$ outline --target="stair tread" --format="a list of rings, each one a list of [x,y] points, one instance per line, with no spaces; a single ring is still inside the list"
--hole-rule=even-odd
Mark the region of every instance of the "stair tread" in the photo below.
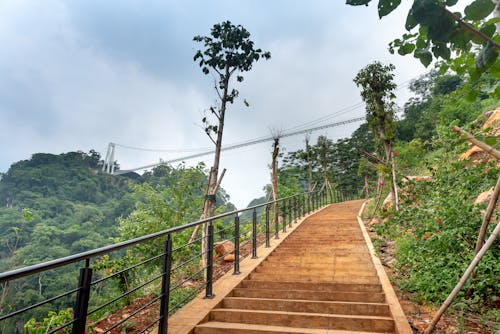
[[[365,283],[361,283],[325,282],[313,282],[315,283],[299,281],[281,281],[259,280],[255,280],[244,280],[242,285],[264,286],[264,289],[283,290],[290,290],[291,285],[295,289],[299,287],[299,290],[332,292],[335,291],[369,292],[374,292],[379,293],[383,292],[381,284]],[[267,288],[266,286],[271,286],[271,288]]]
[[[267,291],[273,291],[292,292],[303,293],[305,292],[313,294],[314,293],[326,294],[330,293],[334,293],[351,294],[355,295],[374,294],[384,295],[383,291],[378,292],[368,291],[341,291],[335,290],[331,291],[317,290],[312,290],[290,289],[278,289],[272,288],[274,289],[252,288],[235,288],[235,290],[239,290],[240,291],[245,290],[249,290],[262,292]]]
[[[327,314],[316,313],[298,312],[277,311],[273,310],[257,310],[235,309],[231,309],[215,308],[210,312],[217,312],[252,313],[269,314],[280,315],[313,316],[333,318],[342,318],[359,319],[382,320],[386,320],[393,321],[392,317],[388,316],[371,316],[361,315]]]
[[[371,306],[369,305],[377,306],[383,305],[385,306],[389,304],[385,303],[370,302],[366,302],[338,301],[332,301],[310,300],[294,299],[266,298],[244,297],[227,297],[224,299],[243,300],[250,300],[273,301],[295,302],[300,303],[315,303],[334,304],[338,304],[361,305],[366,305]]]
[[[265,325],[253,324],[237,323],[223,322],[212,321],[204,323],[198,325],[197,328],[206,328],[225,329],[240,330],[238,329],[247,330],[251,330],[257,333],[264,332],[269,333],[271,332],[280,333],[314,334],[376,334],[376,332],[356,331],[339,330],[323,329],[305,328],[289,327],[279,326]]]

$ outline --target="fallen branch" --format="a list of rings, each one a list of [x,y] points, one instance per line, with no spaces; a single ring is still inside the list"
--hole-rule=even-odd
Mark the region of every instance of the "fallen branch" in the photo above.
[[[483,219],[482,225],[480,230],[476,244],[475,250],[475,254],[477,254],[481,248],[484,242],[484,240],[488,226],[491,220],[492,215],[497,203],[499,197],[500,191],[500,176],[499,176],[490,201]]]
[[[498,160],[500,160],[500,152],[494,148],[481,141],[480,141],[473,137],[473,135],[457,126],[454,126],[453,129],[456,132],[465,137],[466,140],[477,146],[486,152],[494,157]]]

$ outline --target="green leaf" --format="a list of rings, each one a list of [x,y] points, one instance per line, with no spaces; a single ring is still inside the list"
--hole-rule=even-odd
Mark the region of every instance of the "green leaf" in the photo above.
[[[498,56],[498,53],[495,48],[493,44],[494,43],[488,42],[485,47],[482,48],[476,59],[476,65],[478,68],[483,70],[488,68],[492,66],[496,60]]]
[[[249,107],[250,106],[247,100],[245,98],[243,102],[246,107]]]
[[[451,52],[449,48],[443,43],[439,43],[435,45],[434,45],[432,49],[432,51],[435,57],[440,57],[447,60],[450,59]]]
[[[390,13],[400,5],[401,1],[402,0],[379,0],[378,7],[378,11],[380,19],[381,18],[389,14]]]
[[[494,34],[496,30],[496,28],[495,24],[489,23],[491,24],[486,24],[481,27],[480,30],[483,33],[490,38],[493,37]]]
[[[418,22],[415,19],[412,14],[412,11],[410,10],[407,17],[405,25],[405,29],[409,31],[410,31],[417,26]]]
[[[490,136],[485,139],[485,143],[490,146],[495,146],[497,141],[495,137],[491,136]]]
[[[432,55],[430,51],[423,49],[417,49],[414,53],[414,57],[418,58],[425,67],[426,67],[431,63],[432,59]]]
[[[446,0],[445,4],[447,5],[445,6],[451,6],[455,5],[458,1],[459,0]]]
[[[372,1],[370,0],[346,0],[346,4],[353,6],[365,5],[368,6],[368,3]]]
[[[470,102],[474,102],[477,98],[479,94],[479,91],[475,89],[472,89],[466,94],[465,99]]]
[[[479,20],[483,19],[489,15],[494,9],[495,8],[495,4],[493,1],[489,0],[476,0],[466,7],[464,11],[466,15],[466,19],[475,20]]]
[[[489,68],[489,71],[492,76],[496,78],[500,78],[500,59],[497,59],[493,65]]]
[[[498,99],[500,99],[500,85],[497,85],[497,86],[492,94],[492,97]]]
[[[415,48],[415,45],[411,43],[407,43],[403,45],[398,49],[398,53],[401,55],[406,55],[412,53]]]

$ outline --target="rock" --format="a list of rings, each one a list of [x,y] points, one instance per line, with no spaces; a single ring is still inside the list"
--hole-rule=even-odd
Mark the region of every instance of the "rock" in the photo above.
[[[492,197],[494,190],[494,188],[493,187],[488,190],[478,195],[478,196],[474,202],[474,204],[488,204]]]
[[[407,183],[409,180],[417,182],[420,181],[427,181],[432,180],[432,177],[430,176],[420,175],[417,175],[413,176],[407,176],[404,178],[402,180],[403,183]]]
[[[500,107],[495,110],[487,113],[488,118],[481,128],[481,130],[488,134],[489,135],[498,137],[499,135],[500,137]]]
[[[496,109],[485,114],[488,118],[481,128],[481,132],[485,135],[490,136],[494,136],[498,138],[500,135],[500,108]],[[460,160],[464,160],[469,159],[474,163],[485,163],[489,161],[492,157],[477,146],[472,146],[471,144],[471,148],[460,156]]]
[[[225,240],[214,244],[214,249],[216,256],[217,257],[221,257],[234,252],[234,243],[228,240]]]
[[[387,197],[384,200],[382,205],[382,209],[383,211],[387,211],[393,206],[392,197],[392,193],[389,193]]]
[[[229,254],[225,256],[224,259],[225,262],[234,262],[235,260],[235,255],[233,254]]]

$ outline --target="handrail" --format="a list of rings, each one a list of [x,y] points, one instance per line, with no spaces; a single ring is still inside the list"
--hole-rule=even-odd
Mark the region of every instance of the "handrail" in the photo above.
[[[223,218],[272,204],[277,203],[302,194],[308,194],[308,192],[303,192],[261,204],[246,208],[224,213],[204,219],[150,234],[114,244],[83,252],[53,260],[48,261],[1,273],[0,274],[0,284],[11,280],[20,278],[43,271],[60,267],[69,264],[77,262],[132,246],[137,244],[164,236],[215,220]]]
[[[86,260],[80,269],[77,287],[55,297],[47,296],[47,300],[15,310],[10,310],[0,316],[0,328],[3,321],[13,321],[14,317],[25,317],[37,307],[57,300],[66,303],[71,299],[61,300],[74,294],[73,320],[60,326],[60,328],[72,327],[72,334],[83,334],[88,323],[87,317],[113,308],[117,301],[130,296],[160,280],[161,292],[152,294],[152,300],[145,305],[141,309],[160,301],[159,309],[160,315],[142,331],[155,325],[159,326],[159,332],[166,332],[168,325],[168,316],[205,288],[205,298],[213,298],[214,265],[215,261],[221,261],[230,253],[214,255],[214,247],[216,236],[223,237],[221,232],[234,231],[229,239],[234,238],[234,253],[233,274],[240,275],[239,266],[240,260],[246,256],[257,258],[258,243],[270,247],[271,228],[276,238],[301,217],[329,203],[341,201],[351,198],[353,194],[345,194],[340,191],[323,189],[310,192],[303,192],[249,207],[224,213],[186,224],[125,241],[53,260],[9,271],[0,274],[0,282],[4,287],[20,278],[31,277],[35,274]],[[150,241],[161,238],[165,248],[161,251],[155,248],[155,252],[146,259],[136,258],[140,261],[111,274],[98,273],[100,269],[93,269],[91,263],[96,257]],[[101,300],[91,296],[92,289],[137,269],[153,261],[161,261],[163,265],[155,264],[154,269],[148,277],[134,282],[118,293],[108,297],[113,297],[107,300]],[[209,223],[207,235],[190,243],[185,243],[179,247],[173,248],[173,236],[177,233],[205,223]],[[181,249],[203,241],[205,239],[208,248],[195,256],[183,258]],[[182,296],[182,287],[189,279],[201,283],[187,295]],[[221,226],[215,225],[214,221],[234,216],[234,223]],[[240,257],[240,237],[246,243],[251,244],[251,254],[248,249]],[[252,212],[249,222],[240,224],[240,215],[244,212]],[[107,332],[134,316],[135,312],[106,330]],[[189,268],[198,257],[202,258],[202,264]],[[170,292],[183,297],[180,301],[170,298]],[[270,212],[273,205],[279,209],[276,213],[273,209],[272,222]],[[258,241],[259,236],[263,236],[265,240]],[[93,280],[93,270],[98,277]],[[173,306],[169,303],[173,301],[178,301]],[[259,208],[265,209],[258,213]],[[171,287],[170,282],[176,283]]]

